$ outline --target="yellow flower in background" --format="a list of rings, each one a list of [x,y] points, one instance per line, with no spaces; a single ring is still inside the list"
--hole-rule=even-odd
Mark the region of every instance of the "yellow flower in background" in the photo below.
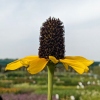
[[[67,70],[68,70],[68,66],[71,66],[74,70],[80,74],[81,74],[88,71],[89,70],[88,66],[92,64],[94,62],[90,60],[87,60],[87,59],[80,56],[68,56],[63,59],[61,59],[57,60],[55,57],[51,56],[50,55],[48,60],[44,58],[40,58],[37,56],[27,56],[27,57],[20,59],[8,64],[6,68],[6,70],[15,70],[24,66],[26,67],[28,72],[32,74],[35,74],[39,72],[44,69],[49,61],[51,61],[55,64],[58,64],[56,63],[60,62],[64,65]]]
[[[54,63],[54,64],[58,64],[56,63],[60,62],[65,66],[66,70],[68,70],[68,66],[72,67],[74,70],[80,74],[81,74],[88,71],[89,70],[88,66],[89,66],[94,62],[91,60],[87,60],[86,58],[79,56],[64,56],[65,52],[64,37],[64,26],[62,25],[63,23],[58,19],[53,18],[49,18],[44,24],[43,22],[43,25],[40,30],[40,43],[39,52],[39,56],[27,56],[21,59],[20,59],[8,64],[5,70],[15,70],[24,66],[26,67],[28,72],[32,74],[35,74],[41,71],[47,66],[50,61]],[[52,67],[54,67],[53,65]]]

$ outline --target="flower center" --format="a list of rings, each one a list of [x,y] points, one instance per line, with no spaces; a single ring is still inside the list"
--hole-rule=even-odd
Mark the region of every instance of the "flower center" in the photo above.
[[[39,51],[38,53],[40,58],[44,58],[48,59],[50,57],[48,56],[53,56],[57,59],[61,59],[64,58],[65,49],[64,40],[64,27],[62,22],[58,19],[53,18],[49,17],[51,18],[47,19],[47,21],[43,23],[42,27],[40,29],[40,44]]]

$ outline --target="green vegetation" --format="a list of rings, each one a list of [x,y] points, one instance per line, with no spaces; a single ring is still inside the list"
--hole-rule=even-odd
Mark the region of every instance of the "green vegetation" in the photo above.
[[[70,96],[74,96],[75,98],[75,100],[99,100],[100,98],[100,77],[98,71],[100,68],[98,65],[97,67],[94,67],[94,68],[90,73],[86,73],[82,75],[80,75],[72,71],[65,72],[65,71],[60,72],[60,69],[56,71],[55,72],[54,79],[54,83],[53,87],[54,87],[53,91],[53,95],[58,94],[60,98],[60,100],[71,100],[70,97]],[[34,75],[30,75],[26,70],[22,68],[22,69],[14,71],[10,71],[3,73],[2,71],[0,74],[0,94],[9,93],[13,93],[17,94],[28,93],[43,94],[47,94],[47,72],[45,71],[43,71],[38,74]]]
[[[59,100],[71,100],[70,96],[74,96],[75,98],[75,100],[99,100],[100,98],[100,66],[100,62],[95,62],[91,67],[90,65],[90,69],[89,73],[86,73],[82,75],[77,74],[71,67],[66,73],[64,66],[63,68],[62,64],[58,64],[54,75],[53,94],[54,95],[58,94],[60,98]],[[22,68],[15,71],[12,71],[4,72],[4,66],[8,63],[14,60],[12,59],[3,59],[5,60],[0,60],[0,94],[12,93],[19,94],[27,93],[42,94],[47,94],[47,70],[46,68],[41,72],[35,75],[31,75],[27,72],[25,68]]]

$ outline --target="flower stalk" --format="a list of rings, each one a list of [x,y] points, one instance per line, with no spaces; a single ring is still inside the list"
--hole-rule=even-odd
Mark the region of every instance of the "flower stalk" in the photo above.
[[[51,62],[49,62],[47,66],[48,70],[48,100],[52,100],[53,87],[53,79],[55,67],[55,64]]]

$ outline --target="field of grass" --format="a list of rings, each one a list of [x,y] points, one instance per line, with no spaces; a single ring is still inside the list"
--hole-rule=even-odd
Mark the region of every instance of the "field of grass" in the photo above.
[[[75,98],[75,100],[100,100],[100,79],[99,75],[91,73],[86,73],[82,75],[76,74],[78,73],[70,72],[55,72],[54,78],[53,91],[53,95],[55,98],[54,100],[72,100],[71,96]],[[44,71],[39,73],[40,74],[32,75],[29,74],[25,71],[18,70],[16,71],[11,71],[4,73],[0,73],[0,92],[1,96],[5,96],[3,95],[8,94],[10,95],[13,94],[17,95],[26,94],[46,95],[47,95],[47,72]],[[59,96],[59,99],[56,99],[56,94],[57,95]],[[12,100],[14,99],[10,99],[8,100]],[[17,100],[16,98],[15,100]],[[19,98],[18,100],[20,100]]]

